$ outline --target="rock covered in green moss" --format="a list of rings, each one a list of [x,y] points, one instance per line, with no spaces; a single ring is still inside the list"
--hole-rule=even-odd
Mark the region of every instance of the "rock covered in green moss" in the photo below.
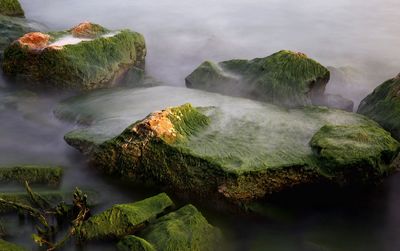
[[[30,195],[25,192],[0,192],[0,198],[9,201],[27,205],[32,205],[31,202]],[[37,194],[39,194],[47,201],[52,204],[55,205],[60,202],[66,200],[66,198],[71,194],[66,192],[58,191],[44,191]],[[7,213],[15,211],[16,210],[12,207],[4,204],[0,204],[0,213]]]
[[[62,180],[63,173],[63,169],[61,167],[51,166],[29,165],[16,165],[14,166],[6,166],[4,167],[0,166],[0,183],[8,183],[15,182],[23,184],[26,180],[31,184],[42,184],[56,186],[60,184]]]
[[[0,250],[5,251],[26,251],[26,249],[18,245],[8,242],[4,240],[0,239]]]
[[[187,205],[176,211],[159,218],[138,234],[141,237],[133,236],[127,236],[117,245],[120,251],[146,250],[169,251],[209,251],[218,250],[221,239],[221,233],[219,229],[209,224],[202,214],[192,205]]]
[[[207,251],[218,250],[220,242],[222,237],[219,229],[211,225],[195,207],[191,205],[187,205],[176,211],[162,217],[138,234],[150,243],[158,250],[163,251]]]
[[[0,14],[7,16],[15,16],[22,17],[24,16],[24,12],[19,1],[20,0],[0,0]]]
[[[53,206],[55,206],[61,202],[65,202],[68,205],[72,205],[72,196],[73,192],[66,190],[45,190],[43,191],[38,191],[37,193],[48,202]],[[0,198],[9,201],[27,205],[33,206],[29,193],[18,191],[11,191],[7,192],[0,192]],[[92,190],[86,190],[85,188],[84,193],[88,195],[88,204],[91,206],[97,206],[99,203],[99,194]],[[13,207],[4,204],[0,204],[0,213],[8,213],[16,211]]]
[[[99,25],[86,22],[66,31],[45,33],[34,32],[25,34],[17,40],[4,51],[4,61],[2,66],[4,73],[18,82],[18,80],[28,81],[30,86],[37,88],[53,88],[87,90],[109,86],[117,82],[130,67],[143,67],[146,53],[145,41],[141,34],[128,30],[110,31]]]
[[[286,109],[273,105],[240,98],[229,97],[188,89],[169,87],[155,87],[139,90],[117,90],[78,97],[65,102],[57,111],[59,117],[89,119],[95,122],[93,126],[77,130],[66,136],[67,143],[89,154],[94,165],[103,171],[135,182],[142,181],[165,185],[179,192],[192,193],[202,196],[211,196],[222,197],[231,201],[250,201],[301,184],[312,184],[316,182],[323,182],[348,185],[359,180],[363,183],[373,182],[393,170],[387,163],[396,156],[392,148],[382,149],[382,154],[386,153],[389,161],[381,163],[377,154],[374,169],[381,169],[382,173],[369,168],[364,175],[369,179],[338,169],[328,175],[325,169],[325,165],[309,144],[314,135],[325,125],[362,127],[381,128],[376,123],[363,116],[338,110],[319,107],[307,107],[300,109]],[[204,108],[196,108],[189,104],[152,113],[144,119],[140,119],[143,113],[160,106],[183,101],[190,101]],[[351,141],[355,150],[360,150],[365,146],[356,141]],[[352,159],[348,159],[342,164],[350,169],[354,168]],[[373,138],[365,144],[376,144],[380,140]],[[344,133],[354,131],[349,127],[344,127]],[[372,158],[368,155],[359,157],[366,160]],[[128,127],[130,121],[138,121]],[[125,125],[127,128],[121,133]]]
[[[14,41],[24,34],[30,32],[34,30],[41,30],[44,28],[39,25],[22,18],[4,16],[0,14],[0,60],[4,49],[8,46]]]
[[[296,107],[300,106],[311,105],[316,97],[321,96],[324,92],[325,86],[329,80],[329,71],[323,66],[312,59],[308,58],[305,54],[288,51],[281,51],[264,58],[258,58],[251,60],[232,60],[219,63],[205,62],[186,78],[186,84],[188,87],[226,94],[236,96],[248,97],[290,107]]]
[[[118,251],[156,251],[155,247],[144,239],[133,235],[129,235],[125,237],[119,242],[118,241],[117,247]]]
[[[82,240],[107,239],[120,238],[129,234],[131,234],[140,229],[150,221],[155,219],[158,215],[163,213],[166,209],[170,208],[174,205],[172,201],[164,192],[160,194],[134,203],[124,204],[118,204],[107,210],[90,218],[82,224],[82,225],[77,231],[77,237]]]
[[[400,74],[394,78],[386,81],[382,84],[378,86],[375,90],[362,101],[358,109],[358,113],[365,115],[376,121],[383,127],[387,130],[392,133],[393,137],[400,140]]]
[[[343,176],[342,181],[346,183],[368,182],[371,178],[375,177],[379,178],[385,175],[385,173],[393,171],[387,168],[393,160],[393,157],[397,155],[399,151],[399,144],[395,139],[391,137],[390,133],[381,128],[374,125],[363,125],[359,126],[349,125],[325,125],[312,138],[310,144],[321,166],[321,170],[330,176],[335,176],[339,171]],[[346,180],[351,178],[353,180]]]

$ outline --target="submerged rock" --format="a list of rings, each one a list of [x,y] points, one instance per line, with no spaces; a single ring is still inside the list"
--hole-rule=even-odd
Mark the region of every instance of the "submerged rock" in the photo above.
[[[73,99],[61,105],[57,112],[59,117],[91,118],[95,123],[92,127],[83,128],[66,135],[66,141],[73,146],[89,154],[94,165],[105,172],[135,181],[153,182],[159,185],[165,185],[179,192],[192,193],[202,196],[214,195],[232,201],[250,201],[301,184],[311,184],[321,182],[344,185],[363,184],[374,182],[394,170],[389,165],[399,151],[399,144],[374,122],[363,116],[338,110],[316,107],[308,107],[300,109],[284,109],[277,106],[239,98],[228,97],[189,89],[166,87],[156,87],[145,89],[104,92]],[[184,101],[190,101],[206,108],[196,108],[188,104],[151,113],[144,119],[140,119],[143,113],[160,106]],[[339,126],[342,135],[333,135],[320,130],[324,125]],[[325,158],[324,151],[316,151],[319,144],[328,151],[338,148],[336,159]],[[130,121],[140,120],[129,126],[121,133],[123,127]],[[344,148],[352,146],[351,156]],[[336,168],[336,161],[341,159],[340,167]],[[366,162],[369,165],[360,172]],[[333,146],[323,145],[325,141]],[[353,137],[353,132],[361,137]],[[119,101],[125,106],[118,106]]]
[[[26,249],[18,245],[8,242],[4,240],[0,239],[0,250],[9,251],[26,251]]]
[[[117,247],[119,251],[131,251],[144,250],[148,251],[152,250],[163,251],[208,251],[219,250],[219,246],[221,239],[221,234],[220,230],[210,225],[200,212],[193,205],[187,205],[176,211],[162,217],[161,217],[138,234],[141,237],[133,236],[127,236],[119,242]]]
[[[60,184],[62,180],[63,173],[63,169],[61,167],[49,166],[27,165],[17,165],[15,166],[0,166],[0,183],[10,183],[14,182],[23,184],[26,180],[29,184],[42,184],[56,186]]]
[[[8,16],[15,16],[22,17],[24,16],[24,12],[19,1],[20,0],[0,0],[0,14]]]
[[[281,51],[264,58],[258,58],[251,60],[235,60],[225,61],[217,64],[212,62],[206,61],[186,78],[186,85],[190,88],[200,89],[230,95],[252,98],[263,101],[270,102],[288,107],[296,107],[314,104],[314,100],[323,95],[326,85],[329,80],[329,70],[317,62],[307,57],[305,54],[288,51]]]
[[[0,198],[9,201],[27,205],[32,205],[30,195],[25,192],[0,192]],[[52,204],[55,205],[62,201],[63,201],[71,194],[66,192],[58,191],[45,191],[37,193],[47,201]],[[7,213],[17,211],[16,209],[11,206],[4,204],[0,204],[0,213]]]
[[[315,105],[322,106],[326,106],[332,108],[343,110],[347,111],[352,112],[354,108],[354,102],[339,95],[329,94],[325,94],[321,96],[322,97],[316,99],[313,104]]]
[[[46,190],[44,191],[40,191],[36,193],[38,194],[53,206],[55,206],[61,202],[64,202],[68,205],[72,205],[71,196],[74,192],[62,190]],[[8,201],[33,206],[31,198],[29,194],[25,192],[17,192],[13,191],[11,192],[0,192],[0,198]],[[85,192],[88,196],[88,204],[91,206],[95,206],[99,204],[99,196],[95,191],[85,190]],[[8,213],[18,211],[13,207],[6,204],[0,204],[0,213],[5,214],[3,213]]]
[[[378,87],[361,102],[358,109],[358,113],[365,115],[376,121],[383,127],[387,130],[392,133],[393,137],[400,140],[400,74],[394,78],[386,81]]]
[[[44,33],[36,32],[28,33],[18,39],[4,51],[3,70],[5,74],[18,80],[28,80],[30,85],[37,88],[54,88],[86,90],[109,86],[115,82],[132,66],[143,67],[146,53],[145,41],[141,34],[128,30],[110,31],[99,25],[85,22],[67,31]]]
[[[144,225],[155,218],[166,210],[174,205],[171,199],[164,193],[154,196],[138,202],[126,204],[121,204],[115,205],[111,208],[97,215],[93,216],[83,223],[81,227],[77,231],[77,237],[82,240],[107,239],[120,238],[133,233],[144,227]]]

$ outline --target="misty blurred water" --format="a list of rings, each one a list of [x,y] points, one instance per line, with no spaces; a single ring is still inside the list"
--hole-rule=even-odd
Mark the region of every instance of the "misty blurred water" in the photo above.
[[[183,1],[173,0],[116,0],[112,1],[96,0],[52,0],[22,0],[27,17],[41,22],[53,29],[65,29],[85,20],[97,22],[114,29],[131,28],[144,34],[148,45],[147,69],[150,74],[172,85],[183,85],[185,77],[206,59],[218,61],[236,58],[248,58],[263,57],[282,49],[289,49],[303,52],[327,66],[352,66],[360,70],[365,77],[361,83],[357,83],[351,88],[336,91],[354,99],[356,103],[377,85],[386,79],[397,75],[400,61],[396,48],[400,41],[398,33],[398,21],[400,17],[400,2],[396,0],[327,0],[323,1],[307,0],[205,0],[201,1],[187,0]]]
[[[44,24],[52,30],[66,29],[83,21],[92,21],[113,29],[129,28],[144,34],[148,47],[146,70],[152,76],[169,85],[183,86],[185,77],[204,60],[220,61],[235,58],[246,58],[263,57],[282,49],[289,49],[303,52],[327,66],[352,66],[360,72],[361,78],[345,88],[328,87],[329,91],[343,94],[357,102],[379,84],[398,73],[400,36],[398,32],[400,16],[400,2],[395,0],[327,0],[323,1],[307,0],[211,0],[195,1],[161,0],[157,1],[147,0],[21,0],[27,17]],[[222,228],[227,238],[229,250],[314,251],[373,251],[377,250],[392,251],[400,250],[400,175],[395,175],[374,191],[363,191],[344,199],[337,199],[330,194],[322,195],[328,202],[314,203],[310,200],[282,201],[271,206],[267,218],[253,218],[233,216],[224,213],[206,210],[206,205],[199,205],[212,223]],[[0,164],[16,163],[59,164],[67,167],[63,187],[86,186],[98,189],[106,200],[103,208],[117,202],[125,202],[143,198],[156,192],[118,186],[96,174],[87,168],[84,158],[63,142],[63,134],[77,126],[59,121],[52,114],[53,107],[65,97],[61,95],[34,95],[20,94],[14,90],[2,90],[4,81],[0,79],[0,100],[11,99],[5,105],[0,103]],[[65,250],[114,250],[114,244],[107,246],[101,245],[79,249],[72,244]],[[26,234],[15,241],[24,241],[24,245],[29,246],[29,231],[22,232]],[[313,192],[300,198],[317,196]]]

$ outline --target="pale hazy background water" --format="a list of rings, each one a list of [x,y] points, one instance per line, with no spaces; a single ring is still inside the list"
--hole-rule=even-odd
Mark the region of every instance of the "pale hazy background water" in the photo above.
[[[303,52],[327,66],[352,66],[360,71],[363,79],[344,89],[331,86],[330,91],[340,93],[357,102],[379,84],[398,73],[400,62],[398,45],[400,41],[400,0],[327,0],[323,1],[307,0],[204,0],[200,1],[182,0],[21,0],[27,17],[42,23],[52,30],[65,29],[86,20],[99,23],[113,29],[129,28],[144,34],[149,48],[146,67],[148,74],[169,85],[183,86],[185,77],[205,59],[218,61],[239,58],[263,57],[282,49],[289,49]],[[230,216],[226,213],[205,210],[202,205],[198,205],[212,223],[222,228],[230,245],[230,250],[311,251],[399,251],[400,245],[400,175],[395,175],[373,191],[365,191],[345,199],[334,199],[330,193],[324,196],[329,202],[315,202],[302,199],[315,196],[316,190],[295,201],[286,201],[271,205],[270,218],[251,218]],[[15,163],[33,163],[60,164],[66,167],[66,176],[62,187],[93,186],[106,198],[105,208],[113,203],[130,201],[145,197],[156,192],[118,186],[87,169],[83,158],[63,141],[62,136],[77,125],[57,121],[51,112],[63,95],[41,96],[19,99],[20,107],[8,106],[0,110],[0,164]],[[114,244],[100,245],[83,249],[70,246],[65,250],[114,250]],[[1,89],[3,84],[0,78],[0,99],[13,95],[13,91]],[[29,228],[25,236],[15,239],[29,245]]]
[[[84,0],[21,0],[28,17],[43,23],[52,29],[65,29],[85,20],[96,22],[113,29],[130,28],[144,34],[148,45],[147,70],[153,76],[171,85],[183,85],[185,77],[197,66],[206,59],[219,61],[235,58],[246,58],[263,57],[282,49],[289,49],[303,52],[327,66],[352,66],[360,70],[365,77],[361,88],[359,83],[352,89],[336,91],[354,99],[356,103],[377,85],[383,81],[397,74],[400,61],[398,46],[400,42],[399,28],[400,12],[400,0],[325,0],[321,1],[309,0],[180,0]]]

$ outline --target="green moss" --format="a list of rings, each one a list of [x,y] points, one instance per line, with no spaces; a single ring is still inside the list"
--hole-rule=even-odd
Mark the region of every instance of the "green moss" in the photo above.
[[[400,141],[400,77],[396,77],[386,81],[378,87],[359,104],[358,113],[365,115],[371,118],[379,123],[383,127],[387,130],[392,133],[393,137],[394,137]]]
[[[82,226],[78,229],[77,234],[78,238],[83,240],[104,239],[120,238],[127,235],[132,234],[142,228],[145,224],[154,219],[168,208],[172,207],[173,203],[169,197],[164,193],[158,195],[138,202],[127,204],[118,204],[107,210],[90,218],[82,224]]]
[[[25,192],[1,192],[0,194],[0,198],[4,199],[5,200],[19,203],[29,205],[31,205],[31,200],[29,195]],[[55,205],[62,201],[66,200],[67,197],[72,194],[68,193],[59,191],[44,191],[38,193],[49,202],[54,205]],[[5,213],[14,212],[15,210],[14,208],[7,205],[0,205],[0,213]]]
[[[245,99],[230,97],[188,89],[168,87],[155,87],[137,90],[123,90],[103,92],[73,99],[63,104],[63,110],[76,117],[83,118],[90,115],[95,125],[74,132],[69,138],[68,142],[75,142],[75,146],[88,153],[95,167],[107,173],[135,182],[140,181],[168,187],[179,193],[189,193],[208,198],[213,196],[235,202],[244,202],[258,199],[300,184],[310,184],[322,182],[351,185],[352,178],[357,179],[352,173],[337,172],[333,175],[327,175],[324,162],[315,155],[309,144],[314,135],[325,125],[350,126],[371,128],[371,135],[376,130],[382,130],[375,122],[361,115],[323,107],[306,107],[299,109],[286,109],[273,105]],[[187,100],[209,106],[205,108],[197,108],[187,105],[167,109],[171,111],[181,111],[177,117],[173,112],[169,117],[173,125],[173,129],[185,135],[184,140],[170,141],[158,136],[150,130],[134,130],[137,125],[146,123],[143,113],[158,110],[164,105],[179,101],[183,103]],[[381,174],[382,177],[393,170],[388,163],[395,153],[388,145],[383,145],[382,153],[387,152],[389,161],[375,164],[372,171],[365,174]],[[379,140],[375,137],[364,145],[352,142],[355,151],[362,151],[364,147],[375,144]],[[359,170],[352,159],[346,159],[342,164],[349,169]],[[376,176],[371,176],[366,182],[375,182]],[[82,137],[85,145],[78,145]],[[84,149],[86,144],[90,144],[90,149]],[[136,123],[129,125],[130,121],[137,121]],[[366,155],[365,160],[371,157]]]
[[[65,190],[43,190],[38,192],[38,194],[48,201],[51,205],[55,206],[61,202],[65,202],[69,205],[72,204],[72,196],[73,192]],[[0,198],[9,201],[16,202],[21,204],[32,205],[30,196],[25,192],[0,192]],[[97,206],[99,203],[99,194],[92,190],[84,190],[84,193],[88,195],[88,202],[91,207]],[[14,208],[7,205],[0,205],[0,213],[8,213],[16,211]]]
[[[20,165],[18,166],[14,166],[0,167],[0,183],[18,182],[22,184],[27,181],[31,184],[43,184],[55,186],[59,185],[61,183],[63,174],[63,169],[60,167],[49,166],[27,165]]]
[[[121,30],[116,35],[108,37],[101,37],[88,41],[83,41],[77,44],[64,45],[62,49],[53,49],[49,47],[43,50],[39,53],[21,45],[17,42],[13,44],[4,51],[3,72],[9,76],[19,79],[29,80],[29,84],[35,87],[87,90],[111,85],[118,79],[120,74],[126,71],[129,67],[134,66],[143,67],[146,51],[144,38],[141,34],[127,30]]]
[[[320,163],[322,170],[331,177],[343,176],[344,181],[350,176],[353,184],[360,182],[368,182],[374,178],[379,179],[394,170],[387,169],[397,155],[399,151],[400,144],[389,135],[391,134],[379,127],[371,125],[360,125],[362,126],[346,125],[337,126],[329,125],[325,125],[311,139],[310,144]]]
[[[17,245],[0,239],[0,250],[9,251],[26,251],[26,249],[22,247]]]
[[[21,18],[11,17],[4,16],[0,14],[0,59],[1,59],[3,52],[4,49],[15,40],[24,34],[33,30],[30,24],[27,20]]]
[[[124,237],[117,245],[117,247],[118,251],[156,251],[156,249],[149,243],[145,240],[139,237],[132,235],[131,235]]]
[[[304,54],[288,51],[281,51],[264,58],[257,58],[249,61],[245,60],[232,60],[215,64],[211,62],[205,62],[186,78],[186,83],[188,87],[211,91],[230,95],[248,97],[289,107],[295,107],[308,105],[312,104],[313,100],[322,95],[329,78],[329,71],[317,62],[308,58]]]
[[[186,138],[187,137],[194,134],[202,128],[208,125],[210,119],[199,111],[199,110],[195,108],[189,103],[181,106],[172,108],[171,113],[168,117],[171,121],[173,125],[175,130],[181,135]]]
[[[24,16],[24,12],[18,0],[0,0],[0,14],[8,16],[15,16],[22,17]]]
[[[188,205],[176,211],[162,217],[138,234],[144,239],[155,247],[155,250],[164,251],[207,251],[218,250],[219,245],[222,237],[220,230],[209,224],[200,212],[193,205]]]

